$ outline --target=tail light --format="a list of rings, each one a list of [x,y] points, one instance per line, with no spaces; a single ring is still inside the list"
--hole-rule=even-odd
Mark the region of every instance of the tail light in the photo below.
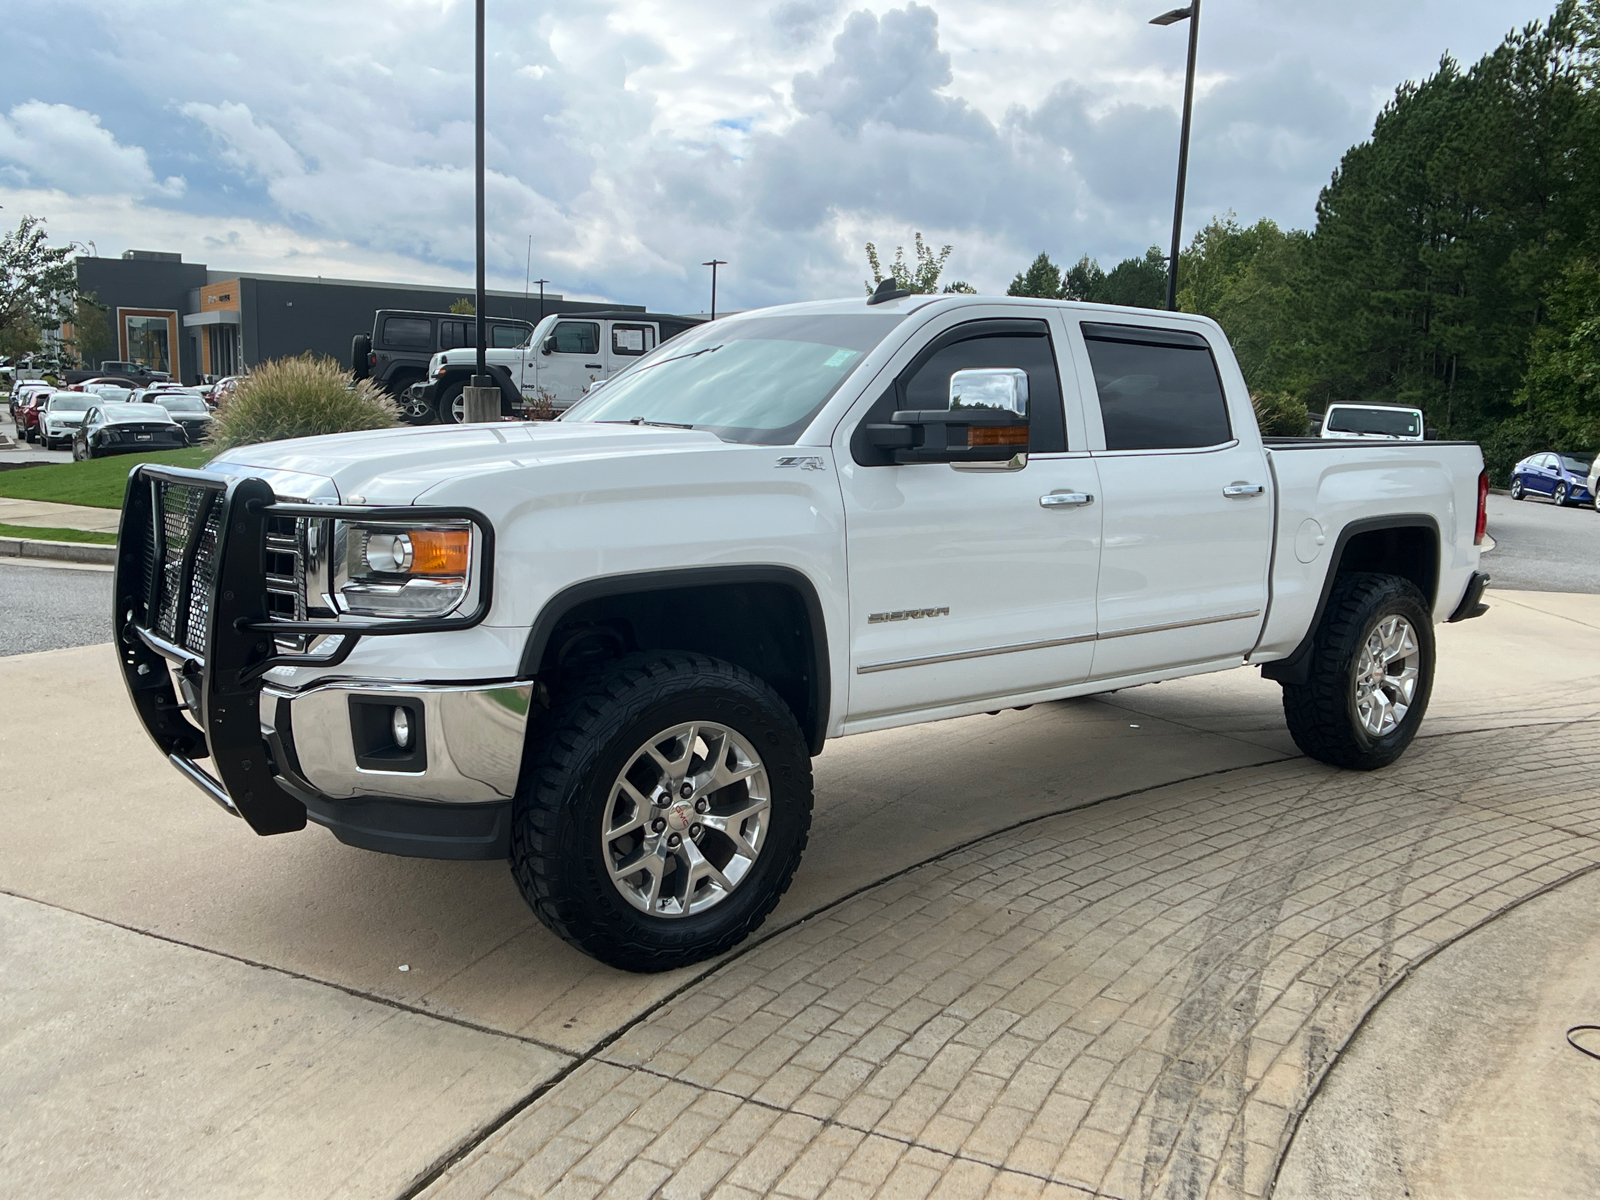
[[[1487,501],[1490,486],[1488,473],[1486,469],[1481,471],[1478,480],[1478,492],[1477,509],[1474,540],[1474,545],[1481,545],[1486,535],[1487,523]]]
[[[371,351],[368,356],[369,360],[369,367],[375,367],[377,363],[377,355],[375,351]]]

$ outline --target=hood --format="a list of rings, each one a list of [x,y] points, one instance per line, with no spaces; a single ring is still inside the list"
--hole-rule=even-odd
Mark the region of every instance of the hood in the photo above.
[[[679,447],[707,448],[723,444],[711,432],[628,425],[509,422],[485,425],[408,427],[281,441],[237,448],[220,454],[207,468],[231,475],[260,475],[282,494],[341,503],[410,504],[431,488],[466,476],[527,467],[550,461],[661,452]]]

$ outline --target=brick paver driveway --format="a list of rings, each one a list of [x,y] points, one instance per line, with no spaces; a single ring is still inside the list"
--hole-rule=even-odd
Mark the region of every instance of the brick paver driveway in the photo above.
[[[1523,898],[1600,864],[1600,722],[1583,719],[1426,738],[1395,768],[1369,775],[1338,772],[1302,760],[1243,768],[1030,822],[984,839],[854,896],[706,974],[588,1055],[431,1183],[426,1196],[886,1196],[1225,1197],[1266,1195],[1298,1117],[1329,1064],[1373,1005],[1419,960]]]

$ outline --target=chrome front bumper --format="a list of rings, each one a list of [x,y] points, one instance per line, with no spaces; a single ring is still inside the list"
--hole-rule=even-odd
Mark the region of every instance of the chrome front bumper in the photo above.
[[[269,684],[260,691],[260,720],[263,738],[282,751],[279,760],[320,796],[335,801],[379,797],[443,805],[479,804],[509,801],[518,784],[533,684],[504,683],[464,686],[365,680],[338,680],[291,692]],[[411,703],[422,706],[425,765],[421,770],[376,770],[358,764],[352,716],[352,698],[370,702]]]

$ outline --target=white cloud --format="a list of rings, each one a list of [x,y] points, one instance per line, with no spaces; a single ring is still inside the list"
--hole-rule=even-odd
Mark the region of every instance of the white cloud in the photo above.
[[[175,176],[157,182],[144,149],[122,145],[101,124],[98,115],[68,105],[32,101],[16,104],[0,123],[0,177],[17,184],[56,187],[75,193],[181,196],[186,188],[184,178]]]

